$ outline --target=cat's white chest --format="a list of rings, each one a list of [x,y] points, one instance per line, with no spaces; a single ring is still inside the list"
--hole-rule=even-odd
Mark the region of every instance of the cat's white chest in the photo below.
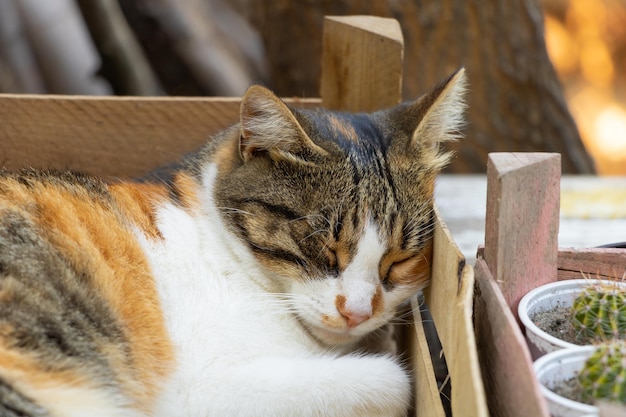
[[[237,245],[227,244],[223,241],[230,238],[220,224],[219,219],[194,218],[182,209],[170,205],[161,209],[159,213],[162,241],[144,241],[145,251],[151,265],[161,300],[165,323],[176,350],[176,370],[166,384],[160,408],[164,416],[177,410],[176,414],[188,416],[202,415],[214,386],[220,384],[220,378],[239,362],[257,358],[259,354],[281,357],[287,357],[306,352],[321,352],[321,348],[313,342],[287,310],[285,304],[266,292],[250,278],[262,273],[246,253],[235,253]]]

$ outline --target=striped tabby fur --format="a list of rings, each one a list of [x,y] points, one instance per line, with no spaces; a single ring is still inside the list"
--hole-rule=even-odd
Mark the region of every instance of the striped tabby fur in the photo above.
[[[432,200],[435,177],[450,157],[439,150],[439,143],[456,138],[462,122],[465,73],[462,69],[419,99],[373,115],[290,109],[268,90],[254,85],[241,100],[241,123],[213,138],[201,151],[190,157],[164,181],[106,183],[87,176],[31,170],[0,175],[0,416],[373,416],[403,416],[410,400],[410,379],[402,365],[389,354],[368,354],[359,350],[365,337],[390,322],[398,306],[426,285],[429,278],[433,221]]]

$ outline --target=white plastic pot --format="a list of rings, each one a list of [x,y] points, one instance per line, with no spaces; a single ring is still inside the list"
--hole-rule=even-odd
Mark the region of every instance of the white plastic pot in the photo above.
[[[518,315],[525,328],[525,336],[533,359],[537,359],[547,353],[561,349],[579,346],[565,341],[564,341],[553,336],[540,329],[531,319],[536,313],[548,311],[558,306],[570,308],[571,307],[577,295],[584,287],[604,282],[613,286],[616,282],[591,279],[576,279],[574,280],[565,280],[547,284],[536,288],[525,295],[521,300],[518,306]],[[618,285],[626,285],[624,282],[619,282]]]
[[[537,360],[533,365],[540,387],[542,393],[546,399],[550,413],[552,417],[581,417],[593,416],[597,417],[599,413],[598,407],[571,400],[561,396],[551,390],[560,382],[576,376],[582,368],[587,358],[597,349],[593,346],[578,346],[576,347],[562,349],[548,353]]]

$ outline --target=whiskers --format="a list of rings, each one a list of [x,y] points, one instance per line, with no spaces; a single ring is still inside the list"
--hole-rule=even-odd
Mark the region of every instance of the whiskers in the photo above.
[[[247,215],[251,216],[255,214],[254,213],[231,207],[217,207],[217,209],[221,212],[225,214],[236,214]]]
[[[397,313],[389,320],[389,324],[396,325],[411,325],[413,322],[413,315],[411,310],[410,309],[406,309]]]
[[[250,306],[253,311],[261,311],[265,314],[278,315],[276,316],[291,315],[297,317],[301,314],[295,306],[298,304],[298,295],[287,293],[256,293],[250,296]]]
[[[429,205],[429,208],[418,212],[405,223],[402,229],[406,241],[418,246],[419,246],[429,241],[432,237],[436,225],[433,217],[434,209],[432,205]]]

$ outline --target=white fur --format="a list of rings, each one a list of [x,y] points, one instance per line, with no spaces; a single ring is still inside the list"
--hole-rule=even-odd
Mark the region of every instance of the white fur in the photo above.
[[[273,294],[275,278],[267,276],[245,246],[229,233],[220,219],[212,197],[212,188],[217,168],[211,165],[204,174],[203,215],[192,215],[172,205],[167,205],[158,210],[158,225],[163,236],[163,240],[151,241],[139,236],[155,275],[165,314],[167,327],[176,349],[177,368],[165,384],[155,415],[196,417],[267,416],[281,417],[312,416],[346,417],[401,416],[405,414],[409,396],[409,380],[404,370],[391,357],[342,355],[338,351],[331,353],[306,331],[294,316],[307,314],[299,310],[292,314],[300,293],[285,301],[281,295]],[[371,276],[362,283],[358,282],[359,272],[370,271],[383,253],[376,230],[370,226],[365,233],[357,255],[358,263],[348,268],[352,272],[341,282],[332,285],[344,285],[344,289],[321,284],[329,280],[319,280],[321,294],[329,295],[331,305],[337,291],[348,290],[358,295],[346,297],[352,308],[365,308],[365,301],[375,289]],[[329,314],[339,314],[328,305]],[[310,292],[312,287],[299,288]]]
[[[352,261],[341,275],[340,280],[342,293],[346,298],[346,308],[355,313],[365,315],[372,315],[372,300],[380,283],[379,272],[379,263],[386,249],[378,234],[377,228],[373,223],[369,222],[358,244],[356,253]]]
[[[413,134],[413,138],[428,138],[436,143],[444,141],[455,140],[461,138],[461,129],[465,123],[464,114],[466,108],[466,104],[464,98],[467,83],[465,70],[463,67],[454,75],[428,110],[426,114]]]

